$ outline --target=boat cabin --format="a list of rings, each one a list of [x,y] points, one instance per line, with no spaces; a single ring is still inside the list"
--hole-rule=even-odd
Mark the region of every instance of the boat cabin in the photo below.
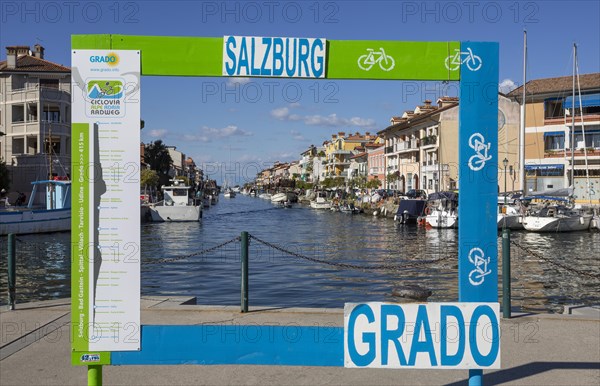
[[[190,187],[182,185],[176,179],[171,186],[163,186],[162,188],[164,200],[164,204],[167,206],[173,206],[188,205],[189,201],[188,197]]]

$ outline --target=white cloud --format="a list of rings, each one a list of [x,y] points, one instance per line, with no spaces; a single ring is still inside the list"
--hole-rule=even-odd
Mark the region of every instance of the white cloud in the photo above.
[[[375,128],[376,123],[374,119],[368,118],[354,117],[348,118],[338,117],[336,113],[333,113],[326,116],[320,115],[307,115],[291,114],[289,108],[285,107],[278,108],[271,111],[271,115],[276,119],[283,121],[301,121],[310,126],[323,126],[335,128],[342,128],[350,126],[365,128]]]
[[[295,130],[290,130],[291,137],[295,140],[300,141],[306,141],[306,138],[299,132]]]
[[[165,136],[168,132],[168,130],[164,129],[152,129],[146,134],[149,136],[153,138],[160,138]]]
[[[211,142],[219,139],[237,136],[249,136],[253,135],[252,133],[244,130],[234,125],[230,125],[223,128],[213,128],[204,126],[198,129],[197,133],[187,134],[183,135],[183,140],[191,142]]]
[[[517,87],[517,85],[513,80],[509,79],[503,79],[499,84],[499,91],[505,94],[513,90]]]
[[[234,86],[238,85],[240,86],[249,83],[251,80],[251,78],[245,77],[232,77],[227,79],[227,86]]]
[[[281,120],[286,120],[286,119],[289,115],[289,109],[286,107],[281,107],[283,108],[278,108],[271,111],[271,115],[275,118]]]

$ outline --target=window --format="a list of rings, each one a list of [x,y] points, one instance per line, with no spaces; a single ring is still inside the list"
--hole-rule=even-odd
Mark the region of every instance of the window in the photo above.
[[[17,105],[13,105],[12,108],[12,123],[21,123],[25,121],[25,106],[21,104]]]
[[[59,89],[59,80],[57,79],[40,79],[40,87],[53,88]]]
[[[43,116],[42,119],[47,122],[60,122],[60,111],[58,106],[44,106]]]
[[[36,122],[38,119],[37,104],[30,103],[28,104],[27,105],[27,121],[30,122]]]
[[[30,155],[35,155],[37,152],[37,137],[27,137],[26,141],[27,145],[27,149],[26,153]]]
[[[544,115],[545,119],[561,118],[564,116],[563,99],[562,98],[558,99],[549,99],[545,101]]]
[[[407,173],[407,189],[409,190],[413,188],[413,173]]]
[[[584,147],[589,148],[600,148],[600,131],[594,131],[590,132],[586,131],[585,140],[585,146],[583,140],[583,136],[582,132],[575,132],[575,149],[580,149]]]
[[[545,150],[563,150],[564,148],[564,134],[562,133],[560,134],[549,134],[545,135],[544,142],[545,140]]]
[[[12,142],[12,154],[15,155],[19,155],[24,153],[24,137],[13,137]]]
[[[52,154],[56,155],[61,154],[60,151],[60,138],[56,137],[53,137],[51,141],[45,140],[44,145],[44,149],[46,154]]]

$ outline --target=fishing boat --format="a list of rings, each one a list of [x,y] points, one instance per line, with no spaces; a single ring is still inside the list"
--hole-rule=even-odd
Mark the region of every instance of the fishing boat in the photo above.
[[[23,207],[6,205],[0,209],[0,235],[15,234],[47,233],[51,232],[68,231],[71,229],[71,181],[58,178],[54,180],[45,180],[32,182],[33,188],[27,206]],[[34,205],[35,198],[39,190],[45,188],[45,204],[39,208]]]
[[[150,210],[151,218],[153,222],[199,222],[202,216],[202,205],[195,205],[193,200],[189,198],[189,191],[192,187],[183,185],[179,180],[170,180],[174,184],[170,186],[163,186],[161,189],[163,193],[163,200],[149,206]]]
[[[425,209],[425,218],[427,223],[434,228],[458,228],[458,195],[453,192],[435,192],[430,195],[428,199],[428,203]]]
[[[316,196],[315,199],[310,202],[310,204],[311,208],[316,209],[331,209],[332,204],[331,203],[331,202],[327,200],[326,193],[322,191],[318,191]]]

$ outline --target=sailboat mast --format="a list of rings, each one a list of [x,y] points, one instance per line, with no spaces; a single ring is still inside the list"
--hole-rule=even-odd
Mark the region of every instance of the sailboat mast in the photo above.
[[[526,110],[525,106],[526,90],[526,76],[527,54],[527,33],[525,29],[524,34],[523,63],[523,81],[522,98],[520,116],[519,145],[519,166],[520,185],[523,192],[524,197],[527,193],[526,181],[525,174],[525,122]]]
[[[575,140],[575,81],[576,63],[577,47],[575,43],[573,45],[573,65],[572,88],[572,100],[571,123],[571,170],[570,187],[574,189],[574,181],[575,167],[574,162]]]

